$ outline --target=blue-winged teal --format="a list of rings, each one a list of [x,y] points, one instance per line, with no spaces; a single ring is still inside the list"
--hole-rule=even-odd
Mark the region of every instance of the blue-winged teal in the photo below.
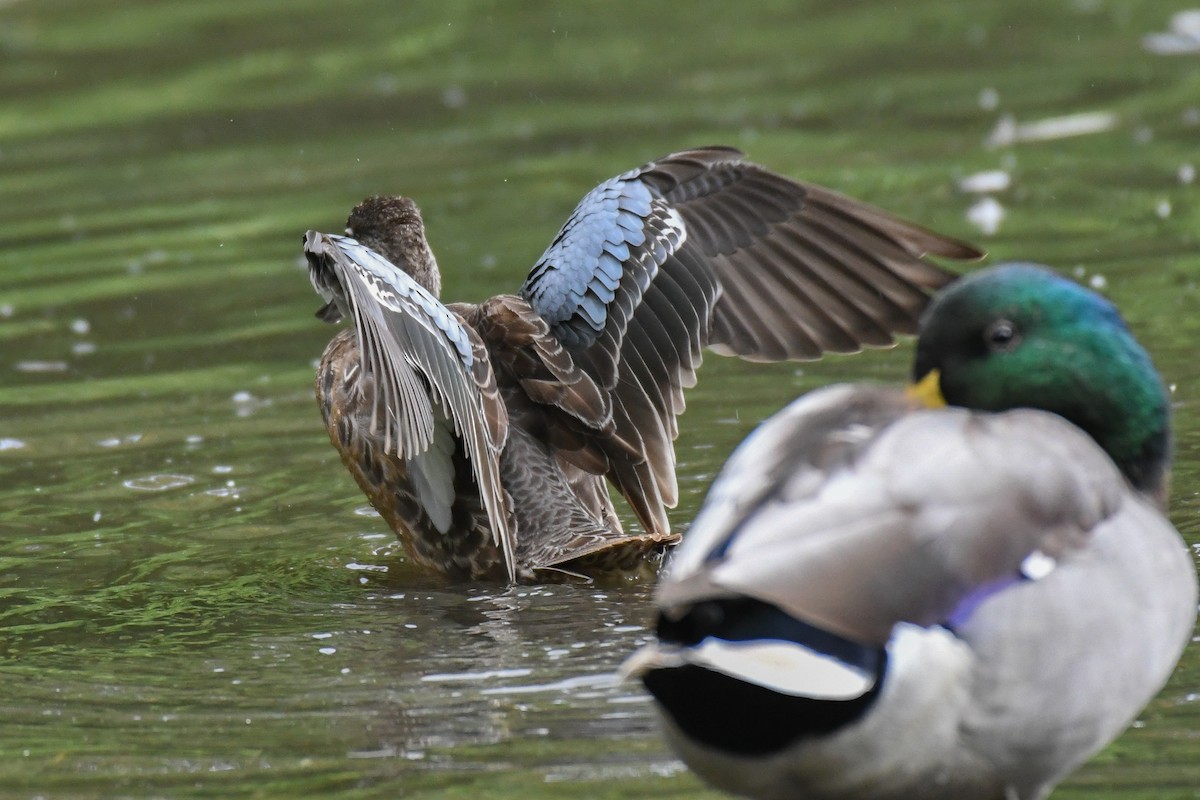
[[[748,162],[734,149],[715,147],[676,153],[604,182],[583,199],[515,295],[499,295],[480,304],[441,304],[439,275],[416,204],[404,197],[370,197],[351,212],[346,237],[309,231],[304,240],[313,284],[327,302],[319,314],[325,321],[352,320],[328,345],[318,370],[317,393],[333,444],[368,497],[400,537],[414,561],[458,579],[535,580],[539,570],[587,573],[628,566],[676,541],[665,512],[678,500],[673,445],[685,387],[693,386],[703,347],[754,360],[803,359],[892,343],[892,332],[912,332],[930,294],[954,276],[921,258],[974,259],[978,250],[818,186],[792,181]],[[644,532],[625,534],[610,499],[605,477],[625,496]]]

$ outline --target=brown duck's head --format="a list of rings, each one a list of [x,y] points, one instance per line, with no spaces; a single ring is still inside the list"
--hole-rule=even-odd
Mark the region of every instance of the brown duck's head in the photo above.
[[[440,295],[441,281],[436,261],[426,239],[420,210],[411,199],[400,196],[373,196],[365,199],[352,210],[347,220],[347,234],[386,258],[405,272],[436,297]]]

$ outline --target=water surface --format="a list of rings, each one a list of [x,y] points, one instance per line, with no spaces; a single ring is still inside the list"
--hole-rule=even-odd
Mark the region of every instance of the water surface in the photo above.
[[[650,586],[450,587],[413,569],[340,465],[323,432],[311,393],[312,365],[333,331],[312,317],[318,305],[298,256],[304,229],[339,230],[351,205],[368,193],[405,192],[422,204],[451,300],[513,290],[581,195],[602,179],[675,148],[727,142],[783,173],[831,185],[958,236],[980,238],[996,259],[1039,258],[1100,287],[1120,304],[1175,391],[1179,435],[1172,517],[1192,543],[1200,536],[1199,225],[1200,60],[1148,52],[1142,37],[1168,27],[1171,4],[1022,0],[984,9],[961,3],[572,4],[407,2],[19,0],[0,4],[0,652],[0,795],[7,797],[713,797],[663,747],[640,689],[611,681],[613,668],[648,635]],[[768,368],[708,357],[678,440],[682,502],[672,518],[684,528],[725,455],[756,423],[800,392],[837,380],[903,380],[910,346],[893,351]],[[1193,646],[1176,676],[1130,731],[1061,788],[1062,798],[1200,798],[1200,648]],[[1012,185],[991,195],[1004,213],[991,236],[967,218],[980,197],[957,188],[965,176],[1003,169]],[[1090,134],[1030,124],[1090,114]]]

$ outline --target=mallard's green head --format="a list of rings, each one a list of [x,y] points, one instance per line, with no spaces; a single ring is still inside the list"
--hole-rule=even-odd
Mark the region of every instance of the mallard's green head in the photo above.
[[[1156,494],[1162,492],[1169,460],[1169,404],[1165,388],[1147,353],[1132,336],[1115,307],[1103,297],[1042,267],[1029,264],[1006,264],[972,274],[954,283],[936,297],[922,317],[913,377],[917,383],[934,373],[947,404],[982,410],[999,411],[1017,407],[1032,407],[1057,413],[1093,436],[1137,489]]]

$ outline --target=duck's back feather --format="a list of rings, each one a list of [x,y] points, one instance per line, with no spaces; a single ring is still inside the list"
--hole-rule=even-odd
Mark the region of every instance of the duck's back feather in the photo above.
[[[856,640],[883,644],[898,621],[928,626],[947,621],[982,592],[1019,577],[1030,556],[1067,561],[1086,551],[1094,530],[1128,503],[1139,502],[1111,461],[1084,433],[1055,415],[1027,409],[984,415],[961,409],[905,412],[901,393],[840,386],[806,397],[763,425],[731,458],[672,568],[661,594],[664,605],[689,602],[688,585],[709,586],[767,601],[796,616]]]
[[[810,787],[812,797],[954,797],[955,781],[994,781],[1020,799],[1041,798],[1055,782],[1119,733],[1163,684],[1191,635],[1196,609],[1196,568],[1178,535],[1150,498],[1132,489],[1108,456],[1087,435],[1055,414],[1025,409],[992,414],[960,409],[914,410],[899,391],[843,386],[811,393],[760,426],[730,459],[659,586],[662,643],[639,658],[666,666],[693,663],[692,641],[703,641],[703,631],[672,639],[673,624],[707,603],[758,601],[796,620],[866,646],[887,647],[889,668],[863,719],[815,739],[800,719],[791,733],[795,748],[775,752],[779,770],[769,780],[762,761],[746,761],[698,743],[673,722],[667,726],[694,766],[721,785],[763,781],[755,796],[791,796],[766,782]],[[833,759],[881,745],[880,755],[902,755],[904,763],[844,765],[822,777]],[[913,751],[888,738],[900,729],[913,730],[921,745]],[[949,780],[950,794],[916,790],[938,774]],[[753,681],[755,668],[719,667],[734,680]],[[913,785],[890,794],[875,780],[902,783],[911,777]]]

